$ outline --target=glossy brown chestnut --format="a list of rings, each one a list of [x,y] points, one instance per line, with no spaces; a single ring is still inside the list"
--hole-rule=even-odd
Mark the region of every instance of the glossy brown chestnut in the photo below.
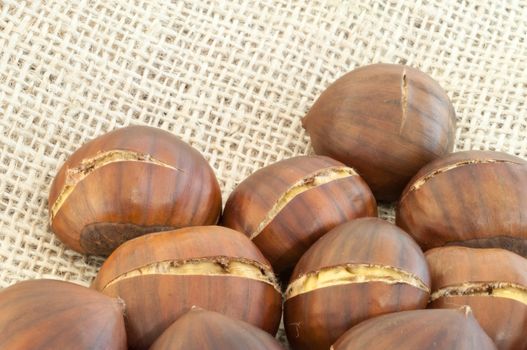
[[[398,225],[412,235],[424,250],[449,244],[473,247],[502,247],[527,257],[527,162],[514,156],[499,152],[483,151],[465,151],[451,154],[444,158],[432,162],[419,171],[406,188],[398,204],[396,219]]]
[[[232,193],[227,201],[222,219],[224,225],[248,235],[271,263],[276,272],[281,272],[293,266],[307,249],[320,237],[334,227],[349,220],[360,217],[377,215],[376,202],[368,186],[354,170],[335,160],[321,156],[300,156],[278,162],[257,171],[242,182]]]
[[[355,350],[359,349],[378,350],[422,350],[445,349],[468,350],[492,350],[497,348],[474,318],[468,306],[451,310],[414,310],[394,313],[373,318],[363,322],[347,331],[330,349],[335,350]]]
[[[211,167],[199,152],[168,132],[144,126],[131,126],[110,132],[87,143],[73,153],[60,169],[52,184],[49,196],[50,225],[52,229],[65,244],[78,252],[100,255],[107,255],[124,241],[149,232],[168,230],[189,226],[216,224],[221,211],[221,195],[218,183]]]
[[[215,226],[202,226],[145,235],[126,242],[115,250],[102,266],[94,283],[94,287],[105,294],[123,299],[126,304],[126,321],[129,346],[135,349],[147,349],[159,335],[180,316],[194,306],[222,313],[228,316],[248,322],[274,335],[277,330],[281,316],[281,294],[270,265],[257,248],[245,235],[231,229]]]
[[[461,305],[469,305],[472,309],[476,318],[482,327],[497,345],[499,349],[527,349],[527,259],[504,249],[480,249],[461,247],[443,247],[430,250],[425,255],[429,265],[432,282],[432,291],[429,308],[452,308]]]
[[[294,349],[327,349],[347,330],[363,320],[386,313],[426,307],[430,290],[429,275],[425,259],[418,245],[403,231],[394,225],[377,218],[361,218],[339,226],[320,238],[304,255],[296,266],[286,293],[284,323],[288,339]]]
[[[191,310],[176,320],[155,342],[150,348],[150,350],[214,350],[218,349],[241,350],[283,350],[283,347],[279,344],[277,340],[267,333],[245,322],[233,319],[216,312],[212,312],[197,308],[192,308]]]
[[[1,291],[0,296],[0,349],[4,350],[31,349],[65,349],[90,350],[94,349],[115,350],[127,350],[126,334],[123,316],[124,308],[122,301],[108,297],[90,289],[71,283],[53,280],[32,280],[18,283]]]
[[[316,153],[329,156],[355,168],[368,184],[378,200],[385,201],[396,200],[407,183],[416,172],[427,163],[452,151],[454,142],[455,116],[453,107],[448,97],[441,87],[432,78],[416,69],[407,66],[390,64],[375,64],[359,68],[343,76],[327,88],[314,104],[303,120],[303,125],[311,137],[311,142]]]

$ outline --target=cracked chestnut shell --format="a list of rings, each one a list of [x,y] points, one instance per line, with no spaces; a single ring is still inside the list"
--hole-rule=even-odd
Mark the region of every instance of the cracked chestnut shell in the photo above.
[[[222,219],[223,225],[244,233],[250,237],[270,262],[277,273],[292,268],[305,251],[321,236],[336,226],[352,219],[365,216],[377,216],[376,202],[368,186],[354,170],[335,160],[321,156],[299,156],[274,163],[255,172],[238,185],[227,200]]]
[[[431,161],[452,151],[455,137],[455,112],[447,95],[437,82],[423,72],[407,66],[391,64],[373,64],[356,69],[340,78],[327,88],[316,101],[303,120],[303,125],[309,134],[315,152],[338,160],[356,169],[371,188],[378,201],[395,201],[407,183],[420,168]]]
[[[412,235],[424,250],[445,245],[459,245],[484,248],[498,247],[508,249],[527,257],[527,162],[522,159],[502,152],[482,151],[465,151],[450,154],[427,165],[416,174],[403,193],[397,207],[396,224]]]
[[[147,349],[161,333],[180,316],[194,306],[222,313],[228,316],[245,321],[274,335],[278,328],[281,316],[282,306],[281,292],[270,265],[257,248],[245,235],[233,230],[217,226],[201,226],[144,235],[126,242],[115,250],[102,266],[94,282],[94,288],[109,296],[121,298],[126,304],[126,322],[129,346],[134,349]]]
[[[519,255],[503,249],[481,249],[451,246],[432,249],[425,254],[429,265],[432,282],[432,291],[429,308],[452,308],[461,305],[467,305],[471,307],[478,322],[500,349],[527,349],[527,339],[526,335],[527,323],[527,260]]]
[[[108,297],[88,288],[71,283],[53,280],[32,280],[18,283],[0,291],[0,345],[0,349],[67,349],[90,350],[94,349],[121,350],[127,350],[126,334],[123,316],[124,306],[122,302],[116,299]]]
[[[363,322],[347,331],[330,349],[335,350],[353,350],[357,349],[380,350],[388,349],[393,350],[451,349],[462,350],[493,350],[497,348],[485,333],[473,316],[469,307],[462,307],[451,310],[418,310],[399,312],[373,318]]]
[[[412,309],[425,308],[429,297],[430,285],[429,273],[423,253],[410,236],[396,226],[378,218],[362,218],[345,223],[330,231],[316,242],[302,257],[295,268],[285,295],[284,325],[289,342],[294,349],[328,349],[345,331],[362,321],[381,314]]]
[[[176,320],[155,342],[150,348],[150,350],[213,350],[218,349],[241,350],[283,350],[283,347],[279,344],[277,340],[267,333],[245,322],[230,318],[219,313],[196,308],[192,308],[191,310]]]
[[[162,130],[143,126],[129,126],[103,135],[85,144],[70,156],[58,172],[51,186],[49,197],[50,224],[52,229],[65,244],[78,252],[106,256],[124,241],[146,233],[174,229],[182,227],[215,224],[221,212],[221,195],[218,183],[211,167],[199,152],[170,133]]]

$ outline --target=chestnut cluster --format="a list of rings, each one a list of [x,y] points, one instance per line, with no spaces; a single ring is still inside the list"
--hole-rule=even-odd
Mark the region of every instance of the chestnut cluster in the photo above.
[[[274,337],[282,318],[290,346],[295,350],[404,349],[527,349],[527,161],[509,154],[487,151],[453,152],[456,113],[446,94],[432,78],[413,68],[399,65],[377,64],[355,69],[332,84],[319,98],[303,120],[316,154],[284,159],[254,172],[233,190],[223,208],[220,187],[211,167],[199,152],[168,132],[144,126],[123,127],[84,144],[63,164],[51,186],[49,197],[50,227],[65,244],[80,253],[108,256],[90,289],[62,281],[37,280],[18,283],[0,292],[0,349],[283,349]],[[377,203],[396,200],[396,225],[377,217]]]

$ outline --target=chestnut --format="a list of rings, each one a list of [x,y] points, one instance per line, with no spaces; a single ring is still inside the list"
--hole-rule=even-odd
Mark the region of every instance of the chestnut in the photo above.
[[[464,151],[454,153],[430,163],[419,171],[405,189],[397,206],[396,224],[412,235],[424,250],[445,245],[459,245],[483,248],[505,248],[527,257],[527,162],[522,159],[505,153],[488,151]]]
[[[194,308],[176,320],[154,343],[149,350],[213,350],[217,349],[242,350],[283,350],[283,347],[279,344],[277,340],[267,333],[245,322],[233,319],[216,312],[207,311],[199,308]]]
[[[447,95],[437,82],[421,71],[404,65],[388,64],[373,64],[356,69],[338,79],[322,93],[302,121],[304,127],[310,136],[315,153],[332,157],[356,169],[369,185],[377,199],[381,201],[392,201],[397,199],[406,184],[420,168],[431,161],[452,151],[455,137],[455,114],[454,109]]]
[[[33,280],[16,283],[0,292],[0,345],[0,349],[90,349],[123,350],[127,349],[126,334],[123,316],[124,308],[122,301],[108,297],[88,288],[71,283],[54,280]]]
[[[451,246],[432,249],[424,254],[429,265],[432,282],[432,290],[429,308],[451,308],[460,305],[468,305],[472,308],[475,317],[483,328],[500,349],[527,349],[527,259],[509,251],[501,249],[481,249]]]
[[[430,290],[430,280],[425,258],[419,247],[410,236],[396,226],[378,218],[360,218],[338,226],[319,239],[302,257],[295,268],[285,295],[284,324],[288,340],[294,349],[328,349],[346,330],[366,319],[386,313],[422,308],[426,307]]]
[[[109,296],[121,298],[126,304],[126,322],[129,346],[134,349],[146,349],[174,321],[194,306],[222,313],[228,316],[248,322],[274,335],[278,328],[281,316],[282,306],[281,292],[270,265],[257,248],[245,235],[231,229],[215,226],[201,226],[148,234],[126,242],[115,250],[102,266],[93,284],[94,288]]]
[[[336,226],[354,218],[377,215],[376,201],[367,185],[354,170],[335,160],[321,156],[300,156],[277,162],[255,172],[238,185],[227,200],[222,219],[223,225],[244,233],[254,242],[270,262],[277,273],[281,273],[294,265],[306,250],[321,236]]]
[[[399,312],[376,317],[363,322],[347,331],[330,349],[335,350],[353,350],[357,349],[380,350],[388,349],[393,350],[451,349],[462,350],[494,350],[496,346],[483,330],[473,316],[469,307],[464,307],[448,310],[416,310]]]
[[[168,132],[146,126],[131,126],[113,131],[88,142],[71,155],[58,172],[51,186],[49,197],[50,227],[67,246],[79,252],[98,255],[107,255],[124,241],[149,232],[171,230],[182,227],[214,224],[218,221],[221,210],[221,195],[218,183],[211,167],[199,152]]]

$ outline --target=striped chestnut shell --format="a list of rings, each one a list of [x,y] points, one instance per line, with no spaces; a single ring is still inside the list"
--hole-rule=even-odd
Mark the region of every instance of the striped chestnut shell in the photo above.
[[[429,308],[454,308],[459,305],[467,305],[471,307],[478,322],[501,350],[527,349],[527,339],[526,335],[527,323],[527,259],[507,250],[494,248],[488,249],[480,249],[454,246],[437,248],[427,251],[425,254],[430,270],[432,286]]]
[[[85,350],[100,349],[127,350],[127,344],[124,319],[125,305],[118,299],[109,297],[91,289],[72,283],[56,280],[41,279],[20,282],[0,291],[0,349],[9,350],[21,349],[68,349]]]
[[[316,154],[328,156],[356,169],[368,184],[378,201],[392,201],[397,199],[407,183],[420,168],[431,161],[452,151],[455,137],[455,114],[454,109],[447,95],[435,80],[421,71],[404,65],[388,64],[373,64],[356,69],[338,79],[321,94],[302,121],[304,127],[309,134]]]
[[[126,242],[115,250],[103,264],[93,284],[94,288],[109,296],[121,298],[126,303],[126,323],[129,346],[133,349],[147,349],[165,329],[193,306],[221,313],[233,318],[247,322],[274,335],[280,323],[282,307],[282,295],[271,266],[253,243],[243,234],[227,228],[216,226],[199,226],[144,235]]]
[[[304,254],[296,266],[285,294],[284,325],[289,342],[294,350],[327,349],[349,328],[369,318],[387,313],[422,308],[426,307],[430,290],[430,280],[427,266],[423,253],[410,236],[396,226],[378,218],[360,218],[336,227],[321,238]]]
[[[107,255],[124,241],[146,233],[191,226],[216,224],[221,212],[221,195],[218,183],[211,167],[199,152],[170,133],[162,130],[143,126],[129,126],[103,135],[85,144],[70,156],[58,172],[51,186],[49,197],[50,227],[67,246],[79,252],[98,255]]]
[[[244,233],[256,244],[270,262],[277,274],[292,268],[305,251],[319,238],[334,227],[349,220],[365,216],[377,216],[376,202],[369,188],[356,171],[333,159],[322,156],[299,156],[274,163],[255,172],[238,185],[227,200],[222,219],[223,225]]]
[[[396,224],[415,238],[419,245],[425,250],[446,245],[459,245],[477,248],[505,248],[523,256],[527,256],[527,162],[520,158],[502,152],[484,151],[465,151],[454,153],[430,163],[419,171],[405,189],[397,206]]]
[[[268,333],[245,322],[231,318],[216,312],[209,311],[194,307],[188,312],[176,320],[154,343],[149,350],[214,350],[218,349],[239,350],[283,350],[283,348],[277,340]]]
[[[464,306],[453,309],[449,310],[417,310],[398,312],[380,316],[367,320],[349,329],[329,350],[354,350],[358,349],[379,350],[396,350],[447,349],[470,350],[497,350],[496,346],[483,330],[474,317],[470,307]]]

